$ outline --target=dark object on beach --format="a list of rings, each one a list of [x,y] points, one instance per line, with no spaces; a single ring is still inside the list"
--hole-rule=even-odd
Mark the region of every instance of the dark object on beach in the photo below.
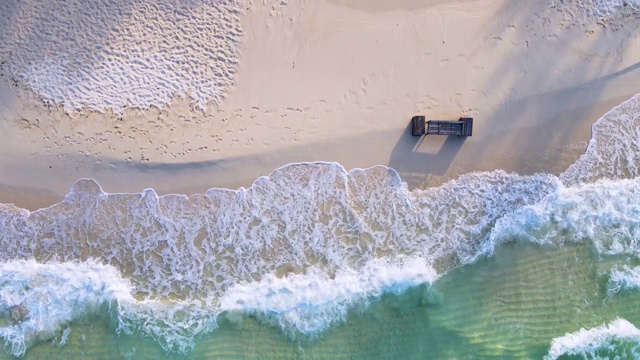
[[[425,117],[423,116],[414,116],[412,119],[412,135],[415,136],[421,136],[425,134]]]
[[[472,136],[473,124],[473,118],[461,118],[457,121],[432,120],[426,121],[426,133],[425,130],[425,125],[424,116],[414,116],[412,119],[412,135],[414,136],[431,135],[429,134],[438,135]]]

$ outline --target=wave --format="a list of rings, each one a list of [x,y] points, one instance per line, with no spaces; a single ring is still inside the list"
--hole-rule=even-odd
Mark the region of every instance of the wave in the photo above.
[[[64,325],[86,313],[94,313],[103,305],[113,305],[118,306],[133,303],[134,299],[131,295],[131,285],[127,280],[123,279],[115,268],[90,260],[82,263],[46,264],[38,263],[34,260],[20,260],[0,264],[0,314],[4,314],[5,325],[0,328],[0,336],[5,339],[11,353],[16,356],[23,356],[27,347],[36,341],[55,337]]]
[[[221,297],[221,306],[224,311],[232,311],[254,315],[264,322],[281,328],[289,336],[294,339],[301,335],[308,339],[313,339],[326,330],[332,325],[346,320],[348,311],[359,305],[365,305],[370,301],[388,293],[399,295],[408,289],[423,284],[431,284],[438,278],[435,270],[426,264],[424,259],[400,257],[395,259],[386,258],[373,260],[358,271],[351,269],[340,269],[331,277],[318,269],[309,269],[306,274],[293,274],[281,279],[269,273],[262,281],[235,285]]]
[[[632,324],[624,319],[617,319],[606,325],[602,325],[592,329],[581,329],[573,333],[568,333],[560,337],[554,338],[545,359],[550,360],[554,360],[564,356],[575,356],[580,358],[597,359],[635,359],[640,358],[640,331]]]
[[[190,197],[174,195],[159,196],[149,189],[140,194],[106,194],[93,180],[79,180],[62,202],[48,208],[32,212],[9,205],[0,205],[0,260],[7,262],[34,259],[40,263],[59,263],[95,261],[112,266],[131,284],[131,297],[146,303],[172,302],[172,308],[186,307],[191,317],[158,315],[144,306],[134,310],[147,318],[144,323],[158,326],[141,328],[131,322],[120,327],[150,333],[167,349],[187,350],[193,346],[193,337],[215,329],[215,318],[223,311],[243,311],[278,325],[287,334],[312,338],[344,317],[348,308],[386,293],[432,281],[440,274],[460,264],[472,262],[487,251],[484,242],[496,220],[523,205],[536,203],[558,186],[560,181],[550,175],[521,176],[500,171],[465,175],[438,188],[409,191],[396,172],[386,167],[347,171],[336,163],[290,164],[257,181],[247,190],[210,189],[206,194]],[[265,293],[260,302],[250,301],[249,294]],[[165,330],[176,327],[189,329],[182,334]],[[308,297],[300,296],[299,291],[307,292]]]
[[[542,244],[562,245],[568,242],[590,242],[598,254],[611,256],[618,255],[629,255],[640,258],[640,178],[630,180],[601,180],[591,184],[582,184],[571,187],[560,186],[541,201],[535,204],[524,206],[511,214],[498,220],[489,237],[491,246],[508,241],[516,240]]]

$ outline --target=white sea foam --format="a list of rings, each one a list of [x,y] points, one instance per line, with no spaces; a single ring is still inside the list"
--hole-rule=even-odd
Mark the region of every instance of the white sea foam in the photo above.
[[[8,76],[23,82],[48,102],[62,104],[68,113],[86,108],[101,111],[109,109],[118,114],[127,106],[146,109],[152,106],[160,108],[170,103],[173,97],[189,95],[200,109],[204,109],[207,103],[220,101],[234,81],[238,59],[238,47],[243,31],[238,17],[241,7],[236,0],[145,1],[133,0],[86,1],[82,0],[42,0],[30,1],[6,0],[0,2],[0,52]]]
[[[587,150],[580,159],[570,166],[560,177],[564,184],[570,185],[584,182],[588,183],[601,179],[615,179],[636,178],[640,173],[640,93],[608,112],[592,125],[592,138],[589,142]]]
[[[357,271],[349,268],[338,270],[331,276],[316,268],[311,268],[304,274],[293,274],[280,279],[270,273],[262,281],[234,285],[221,298],[221,310],[241,312],[257,315],[261,320],[279,327],[292,338],[302,335],[308,338],[313,338],[327,329],[332,325],[346,319],[348,311],[358,304],[362,305],[386,293],[399,294],[414,286],[431,283],[437,279],[436,271],[420,258],[400,258],[392,259],[385,258],[373,260]]]
[[[47,263],[41,264],[32,259],[10,261],[0,265],[0,318],[4,326],[0,326],[0,338],[4,339],[6,349],[15,356],[23,356],[30,345],[41,340],[56,340],[58,346],[64,346],[71,331],[67,325],[85,315],[108,313],[118,321],[114,331],[129,334],[138,331],[154,338],[167,351],[187,352],[193,348],[195,335],[209,332],[217,327],[216,317],[219,313],[219,307],[205,308],[190,302],[183,302],[138,300],[133,297],[134,290],[129,280],[122,277],[120,271],[109,265],[103,265],[92,259],[82,262]]]
[[[7,261],[18,259],[35,259],[40,262],[76,262],[93,258],[117,268],[132,285],[132,295],[140,300],[135,307],[121,309],[120,329],[126,332],[141,331],[152,335],[167,349],[187,350],[193,346],[193,337],[215,329],[215,317],[222,311],[246,312],[282,328],[288,335],[312,338],[332,324],[341,321],[349,308],[387,292],[394,292],[436,279],[435,263],[440,273],[458,264],[470,262],[490,250],[485,247],[485,241],[495,220],[524,205],[536,203],[559,185],[558,179],[549,175],[521,176],[500,171],[465,175],[438,188],[410,192],[395,171],[382,166],[364,170],[347,171],[336,163],[291,164],[257,180],[251,188],[234,191],[217,189],[190,198],[174,195],[158,197],[151,189],[139,194],[107,194],[92,180],[79,180],[62,202],[49,208],[31,212],[10,206],[0,206],[0,259]],[[255,292],[278,294],[251,301],[249,295]],[[294,292],[289,296],[283,295],[286,289]],[[170,306],[159,306],[169,300]],[[180,332],[170,329],[188,329]]]
[[[591,184],[582,184],[571,187],[558,186],[557,190],[538,203],[522,207],[517,211],[498,220],[489,238],[492,245],[515,239],[537,243],[561,245],[567,242],[591,242],[597,252],[603,255],[611,255],[626,254],[640,257],[640,178],[628,180],[601,180]]]
[[[624,264],[622,267],[614,267],[611,271],[607,285],[607,295],[611,296],[622,290],[635,290],[640,289],[640,266],[632,268]]]
[[[568,333],[560,337],[554,338],[548,353],[544,358],[550,360],[557,359],[564,355],[577,356],[587,359],[635,359],[640,358],[640,331],[632,324],[624,319],[617,319],[606,325],[602,325],[592,329],[581,329],[573,333]],[[624,342],[625,346],[620,345]]]
[[[114,267],[91,261],[81,263],[41,264],[33,260],[15,260],[0,265],[0,315],[6,318],[8,323],[0,328],[0,335],[4,340],[9,351],[16,356],[23,356],[27,347],[37,341],[61,336],[60,345],[64,344],[69,330],[61,330],[71,321],[86,313],[94,312],[103,305],[118,307],[135,301],[131,295],[131,287],[129,281],[123,279]]]

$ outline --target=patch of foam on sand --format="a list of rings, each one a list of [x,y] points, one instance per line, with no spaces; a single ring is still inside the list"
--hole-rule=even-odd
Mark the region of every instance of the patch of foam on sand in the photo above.
[[[4,75],[28,86],[47,102],[61,104],[68,113],[86,108],[103,112],[109,109],[118,115],[127,106],[145,109],[154,106],[160,108],[170,103],[174,96],[191,96],[197,109],[204,110],[207,103],[220,101],[233,83],[238,61],[238,45],[243,33],[239,18],[240,8],[235,0],[164,0],[149,2],[141,0],[63,0],[36,0],[25,2],[17,0],[0,1],[0,56],[4,61]]]

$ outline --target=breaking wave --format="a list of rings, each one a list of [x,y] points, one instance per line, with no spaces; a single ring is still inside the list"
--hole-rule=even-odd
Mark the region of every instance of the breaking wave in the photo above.
[[[251,188],[238,190],[212,189],[205,194],[190,197],[175,195],[158,196],[151,189],[139,194],[106,194],[93,180],[80,180],[72,188],[64,201],[49,208],[31,212],[8,205],[0,205],[0,259],[7,264],[34,259],[39,262],[59,266],[90,261],[110,265],[121,274],[120,282],[131,282],[130,294],[141,307],[123,309],[155,317],[156,303],[188,309],[189,316],[165,316],[159,321],[166,326],[142,326],[139,330],[149,333],[169,350],[185,351],[193,347],[193,337],[215,329],[215,319],[223,311],[243,312],[255,315],[293,337],[313,338],[333,324],[343,320],[352,306],[372,300],[385,293],[398,293],[410,287],[434,281],[439,275],[455,266],[471,262],[488,251],[485,241],[496,219],[524,205],[537,202],[561,184],[551,175],[521,176],[500,171],[465,175],[438,188],[410,192],[394,170],[384,167],[347,171],[336,163],[290,164],[256,181]],[[182,332],[170,331],[175,328],[188,329]],[[138,329],[132,325],[122,329]],[[97,304],[110,300],[101,298]],[[156,323],[145,319],[144,324]]]
[[[566,356],[570,356],[585,359],[635,359],[640,358],[640,331],[632,324],[624,319],[616,319],[607,325],[603,325],[590,329],[581,329],[573,333],[569,333],[553,339],[548,353],[545,357],[546,360],[554,360]]]

